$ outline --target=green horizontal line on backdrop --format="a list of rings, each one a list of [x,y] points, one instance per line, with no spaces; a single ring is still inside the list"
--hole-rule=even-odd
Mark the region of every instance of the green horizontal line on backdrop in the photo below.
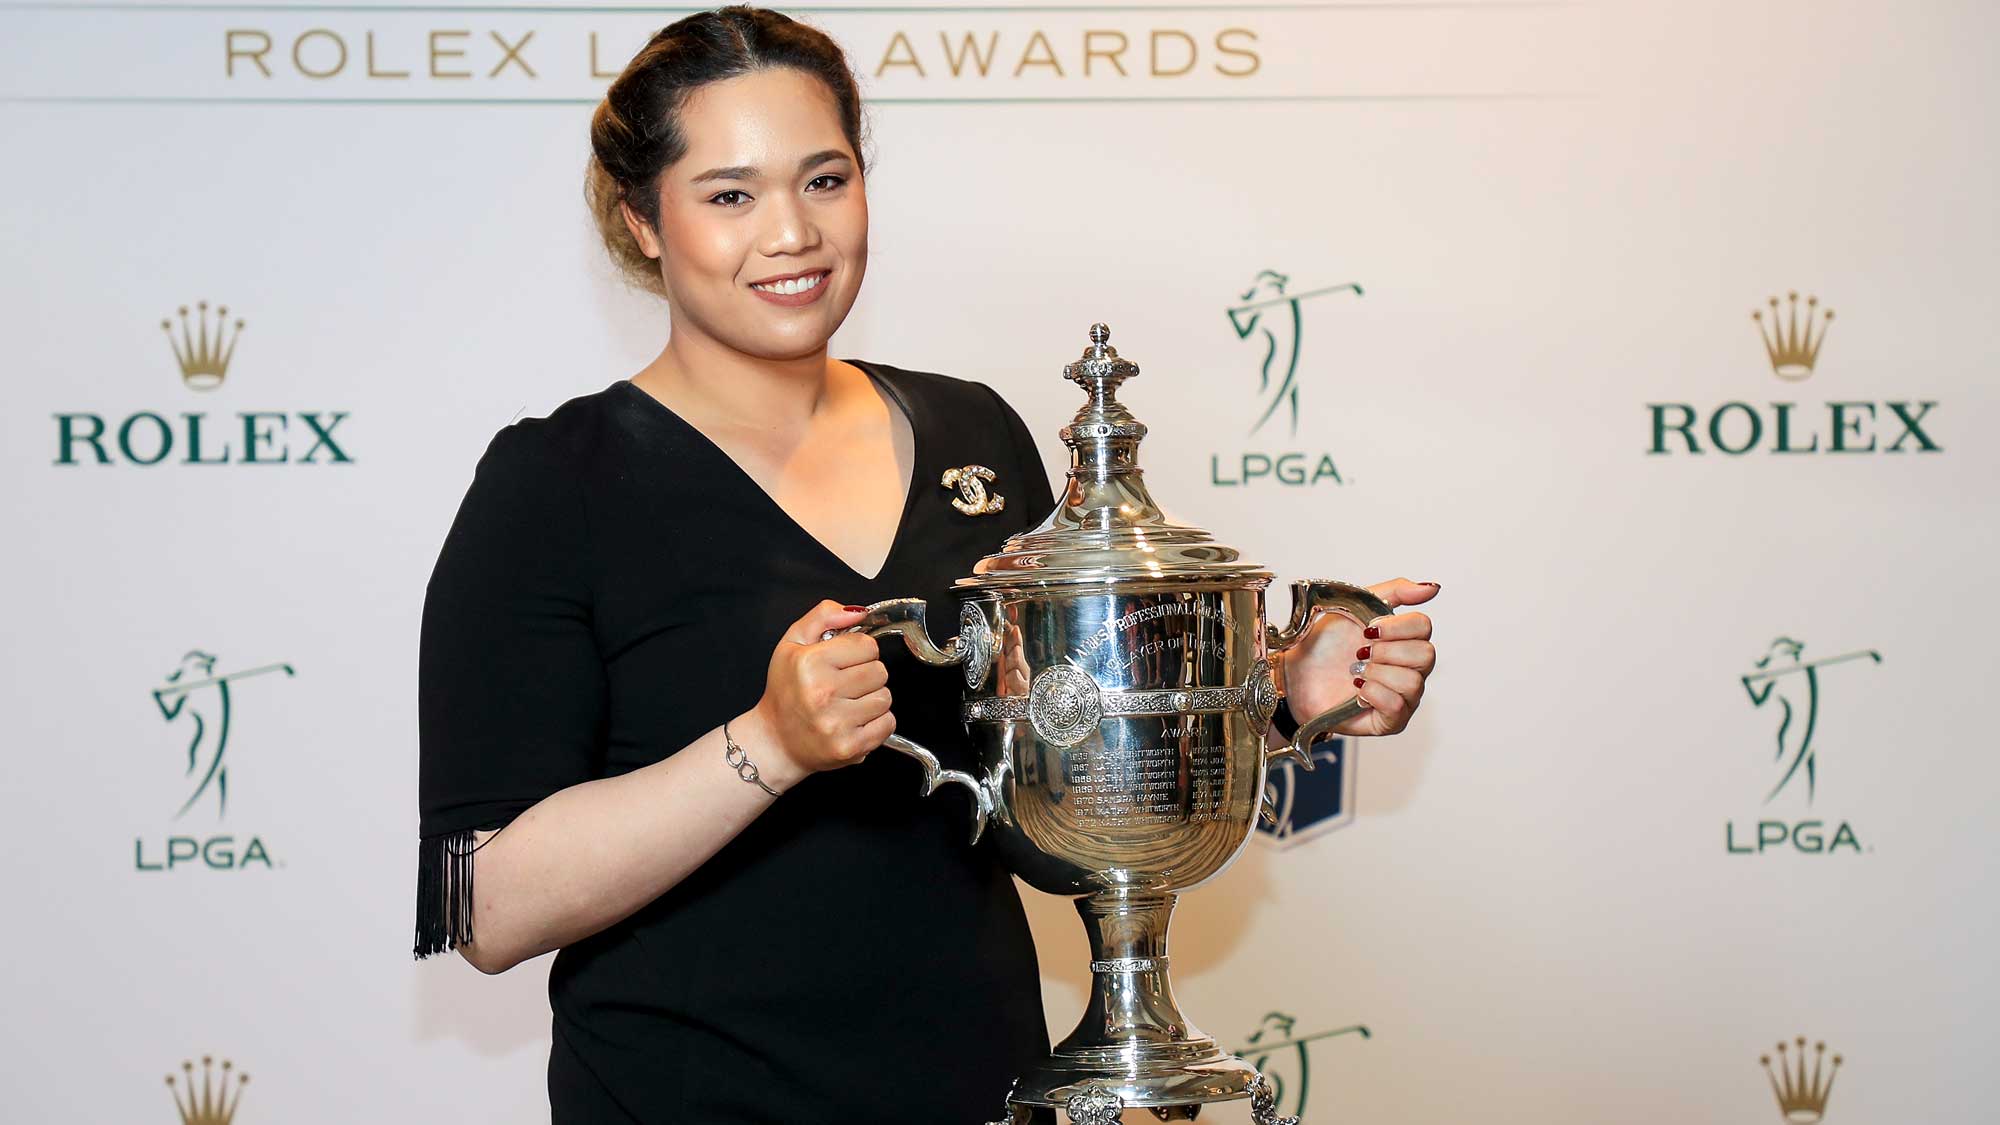
[[[1361,10],[1388,11],[1554,9],[1580,6],[1575,0],[1329,0],[1325,2],[1266,3],[1021,5],[929,5],[904,7],[881,5],[839,5],[777,8],[781,11],[799,14],[1085,14],[1115,12],[1253,12]],[[435,5],[284,3],[217,4],[201,3],[61,2],[54,0],[23,2],[0,2],[0,10],[91,10],[195,12],[301,12],[473,13],[486,12],[549,14],[688,14],[709,10],[711,6],[493,4]]]
[[[1200,103],[1316,102],[1323,103],[1502,101],[1550,101],[1575,99],[1581,95],[1557,93],[1503,93],[1483,94],[1159,96],[937,97],[885,97],[864,99],[870,104],[975,105],[979,104]],[[596,105],[600,99],[587,97],[507,98],[331,97],[6,95],[0,97],[0,104],[109,104],[300,105],[323,104],[368,105]]]

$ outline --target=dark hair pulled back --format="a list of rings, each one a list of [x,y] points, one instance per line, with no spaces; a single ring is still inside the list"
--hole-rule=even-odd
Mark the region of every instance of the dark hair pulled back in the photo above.
[[[657,232],[659,221],[657,183],[660,172],[683,157],[689,145],[678,116],[690,94],[706,84],[773,68],[791,68],[820,79],[832,94],[846,138],[864,167],[860,94],[843,50],[822,31],[771,10],[734,5],[688,16],[663,28],[634,56],[595,109],[591,124],[592,156],[586,168],[585,196],[608,253],[632,285],[664,296],[657,264],[646,256],[620,215],[621,201]]]

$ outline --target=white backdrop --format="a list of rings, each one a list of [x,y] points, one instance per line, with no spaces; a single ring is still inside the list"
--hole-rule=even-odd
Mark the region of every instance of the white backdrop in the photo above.
[[[1123,396],[1149,425],[1148,479],[1165,504],[1289,576],[1436,579],[1440,670],[1410,732],[1347,751],[1350,787],[1182,903],[1173,956],[1184,1005],[1203,1027],[1239,1047],[1258,1039],[1307,1121],[1733,1122],[1990,1120],[1995,888],[1988,813],[2000,775],[1975,715],[1994,670],[1996,250],[1995,10],[1982,3],[1608,3],[823,8],[874,97],[871,276],[833,351],[989,382],[1029,419],[1053,468],[1077,392],[1058,376],[1097,319],[1145,370]],[[455,960],[409,961],[415,822],[415,638],[424,580],[478,454],[497,427],[635,372],[665,339],[664,306],[618,286],[579,202],[595,48],[608,71],[679,9],[52,5],[0,9],[2,324],[13,355],[4,425],[10,786],[0,845],[10,920],[0,970],[12,1008],[0,1073],[20,1120],[172,1121],[162,1078],[207,1055],[248,1075],[236,1122],[545,1121],[546,959],[488,979]],[[1029,892],[1056,1035],[1080,1010],[1087,956],[1070,906]],[[203,299],[245,322],[219,388],[191,388],[159,323]],[[1819,300],[1812,371],[1781,378],[1749,314],[1792,292]],[[1782,1101],[1758,1058],[1796,1035],[1842,1056],[1837,1077]],[[1253,433],[1267,343],[1300,394]],[[989,74],[951,74],[939,34],[994,43]],[[187,773],[226,734],[226,786]],[[1257,290],[1264,318],[1239,335],[1229,313]]]

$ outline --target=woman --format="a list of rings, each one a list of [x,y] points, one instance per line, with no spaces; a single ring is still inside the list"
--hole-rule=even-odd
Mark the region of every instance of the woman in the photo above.
[[[895,729],[967,764],[956,675],[844,630],[871,600],[928,596],[936,621],[956,618],[949,582],[1055,505],[1031,437],[1018,416],[984,385],[826,354],[866,270],[868,224],[857,92],[840,50],[820,33],[772,12],[730,7],[673,23],[633,59],[594,114],[588,192],[611,255],[669,305],[673,331],[661,354],[637,375],[499,432],[481,462],[427,588],[421,654],[422,810],[417,955],[452,949],[489,974],[554,949],[549,1087],[555,1122],[975,1122],[996,1114],[1011,1078],[1048,1050],[1036,961],[1018,895],[988,846],[967,848],[961,803],[916,798],[914,764],[870,751]],[[1432,660],[1425,617],[1382,618],[1354,733],[1392,733],[1406,722]],[[1352,650],[1318,636],[1293,665],[1291,691],[1303,710],[1342,694]],[[932,481],[966,461],[991,466],[1007,503],[998,515],[962,513]],[[1402,582],[1377,592],[1419,602],[1435,589]]]

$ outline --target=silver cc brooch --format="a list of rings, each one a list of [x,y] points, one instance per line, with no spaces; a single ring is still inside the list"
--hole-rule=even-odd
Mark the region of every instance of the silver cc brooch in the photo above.
[[[948,469],[943,473],[940,483],[942,487],[956,487],[959,495],[951,500],[952,506],[962,513],[969,515],[985,515],[1003,511],[1005,504],[1005,496],[987,491],[985,484],[995,479],[994,471],[984,466],[974,464]]]

